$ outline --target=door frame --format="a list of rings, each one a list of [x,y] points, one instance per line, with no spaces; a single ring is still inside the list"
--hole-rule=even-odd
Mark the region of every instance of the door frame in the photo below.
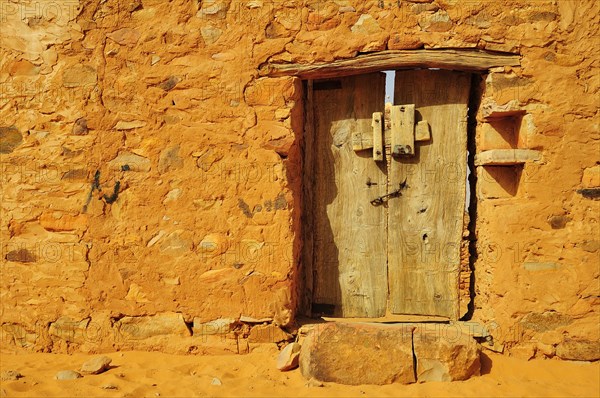
[[[264,77],[298,77],[302,82],[303,131],[295,131],[299,136],[301,169],[303,174],[313,169],[312,165],[305,152],[305,139],[314,133],[314,117],[312,105],[312,86],[314,80],[393,70],[422,68],[445,69],[472,73],[471,92],[468,106],[469,110],[468,114],[467,143],[469,176],[468,183],[471,189],[468,213],[471,217],[466,224],[470,237],[470,242],[466,250],[461,250],[461,257],[465,251],[469,257],[469,300],[466,311],[461,307],[461,320],[471,320],[474,310],[474,293],[475,276],[473,264],[477,254],[473,237],[475,232],[476,200],[475,190],[476,178],[474,165],[476,125],[476,115],[483,92],[483,78],[492,68],[508,66],[520,67],[520,54],[498,53],[475,49],[422,49],[418,50],[392,50],[369,53],[350,58],[327,63],[299,64],[280,63],[267,61],[259,67],[259,76]],[[304,230],[307,223],[307,206],[312,205],[314,199],[311,190],[307,188],[301,178],[300,215],[299,220],[301,225],[296,230],[300,232],[297,238],[301,247],[294,262],[298,267],[295,280],[295,314],[312,316],[313,278],[312,261],[309,268],[304,260],[307,252],[312,252],[313,243]]]

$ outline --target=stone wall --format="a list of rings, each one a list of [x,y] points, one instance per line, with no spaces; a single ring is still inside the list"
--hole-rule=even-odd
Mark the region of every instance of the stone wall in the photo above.
[[[475,294],[473,317],[491,328],[495,346],[522,356],[544,355],[572,359],[597,358],[599,303],[599,203],[598,62],[598,4],[594,1],[374,1],[160,0],[18,1],[0,0],[0,118],[2,182],[2,220],[1,319],[3,341],[42,350],[97,350],[141,348],[202,353],[220,345],[239,353],[258,341],[286,341],[295,316],[301,279],[300,249],[302,86],[300,79],[259,77],[258,67],[268,62],[324,62],[387,49],[473,48],[521,54],[521,67],[494,69],[480,78],[481,105],[477,114],[476,153],[490,149],[525,148],[540,151],[542,158],[514,167],[478,166],[476,224],[471,243]],[[518,116],[491,121],[484,112],[504,106],[515,109]]]

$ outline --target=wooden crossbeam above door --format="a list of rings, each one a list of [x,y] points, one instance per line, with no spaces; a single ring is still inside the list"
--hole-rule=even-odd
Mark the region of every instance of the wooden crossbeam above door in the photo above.
[[[468,71],[486,71],[493,67],[508,66],[520,66],[520,56],[516,54],[497,53],[480,50],[458,49],[422,49],[420,50],[391,50],[359,55],[353,58],[337,60],[327,63],[303,64],[279,63],[267,63],[262,65],[259,70],[261,76],[277,77],[286,76],[297,76],[304,79],[317,79],[361,74],[390,69],[415,68],[435,68]]]

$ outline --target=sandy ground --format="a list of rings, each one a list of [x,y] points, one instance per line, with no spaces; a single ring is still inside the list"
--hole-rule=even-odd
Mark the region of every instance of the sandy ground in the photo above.
[[[559,397],[569,396],[600,397],[600,363],[584,363],[553,360],[541,360],[525,361],[486,352],[484,360],[484,375],[463,382],[376,386],[347,386],[327,383],[323,386],[309,386],[298,370],[287,372],[280,372],[275,368],[276,348],[270,346],[247,355],[199,356],[181,356],[152,352],[123,352],[108,354],[113,360],[112,368],[103,374],[88,376],[73,381],[56,381],[53,376],[60,370],[70,369],[78,370],[82,363],[93,356],[84,354],[67,355],[32,353],[1,353],[0,358],[1,370],[18,370],[24,377],[16,381],[2,381],[0,395],[22,397],[43,396],[47,397],[66,396],[148,397],[183,396],[262,397],[266,396],[289,397],[336,397],[359,396],[392,397],[487,397],[512,396]],[[212,385],[213,378],[218,378],[222,385]],[[111,384],[117,388],[108,390],[101,387]]]

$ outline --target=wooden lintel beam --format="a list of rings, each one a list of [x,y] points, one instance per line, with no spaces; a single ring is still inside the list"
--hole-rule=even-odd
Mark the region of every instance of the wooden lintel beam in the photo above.
[[[269,63],[260,66],[260,75],[272,77],[295,76],[305,79],[312,79],[336,77],[367,73],[384,70],[408,68],[434,68],[469,71],[484,71],[494,67],[507,66],[520,66],[520,56],[515,54],[503,54],[493,53],[481,50],[439,49],[422,50],[392,50],[360,55],[353,58],[332,61],[328,63],[306,64]]]

